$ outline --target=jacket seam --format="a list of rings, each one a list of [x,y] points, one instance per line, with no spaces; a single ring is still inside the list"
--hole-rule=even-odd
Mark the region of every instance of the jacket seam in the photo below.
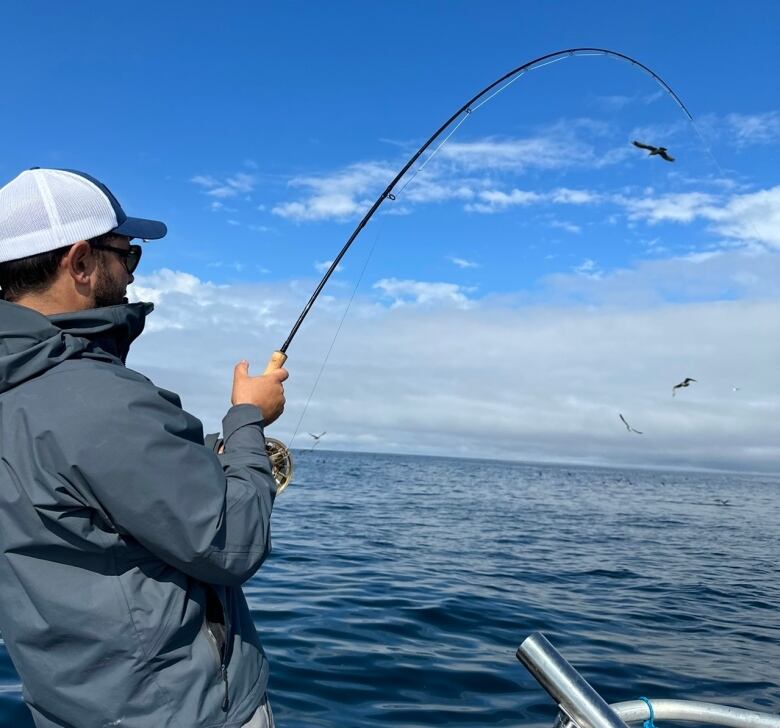
[[[168,692],[158,681],[153,672],[148,669],[150,662],[150,656],[147,651],[139,630],[133,617],[129,601],[120,577],[119,578],[116,556],[112,549],[111,556],[115,573],[113,577],[118,585],[121,594],[127,608],[127,614],[138,644],[146,660],[144,674],[148,674],[152,682],[165,701],[171,713],[171,719],[174,725],[183,728],[175,716],[175,706]]]

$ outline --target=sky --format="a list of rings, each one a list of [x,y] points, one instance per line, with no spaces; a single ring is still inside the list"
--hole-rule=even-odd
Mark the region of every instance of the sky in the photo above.
[[[299,448],[312,446],[308,432],[326,432],[319,448],[646,467],[780,471],[779,281],[780,267],[780,88],[775,51],[780,6],[773,2],[672,3],[576,2],[304,2],[140,2],[127,6],[94,2],[15,4],[5,10],[0,42],[3,66],[1,182],[32,166],[75,168],[97,176],[111,188],[129,214],[163,220],[170,228],[166,239],[148,243],[129,297],[157,305],[127,363],[181,396],[184,406],[215,432],[228,406],[233,363],[246,357],[257,374],[282,343],[320,278],[367,209],[426,138],[480,89],[534,57],[573,47],[603,47],[629,55],[652,69],[672,87],[695,118],[693,124],[663,87],[637,66],[602,55],[569,57],[526,73],[471,114],[433,155],[425,155],[364,229],[325,288],[288,350],[287,409],[267,433]],[[634,148],[632,140],[668,147],[672,163]],[[698,380],[672,397],[672,386],[687,377]]]

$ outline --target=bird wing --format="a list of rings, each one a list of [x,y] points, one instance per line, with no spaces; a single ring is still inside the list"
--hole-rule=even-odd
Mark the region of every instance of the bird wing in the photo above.
[[[655,150],[656,148],[650,145],[645,144],[638,141],[634,140],[633,145],[641,149],[650,150]]]
[[[631,429],[629,425],[621,413],[619,416],[620,419],[629,430]]]
[[[668,154],[665,149],[662,149],[659,153],[660,156],[665,160],[670,162],[674,162],[676,160]]]
[[[639,431],[633,428],[631,428],[631,432],[632,431],[637,434],[643,434],[643,432],[641,431]]]

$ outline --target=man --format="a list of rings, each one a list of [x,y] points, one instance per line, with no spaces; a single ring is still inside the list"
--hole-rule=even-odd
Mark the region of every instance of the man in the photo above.
[[[0,429],[0,628],[11,658],[22,679],[24,697],[38,728],[273,726],[266,694],[268,666],[241,589],[270,552],[270,520],[276,488],[266,451],[263,428],[283,413],[285,369],[253,378],[245,361],[235,365],[231,407],[223,420],[223,440],[205,446],[201,423],[181,408],[180,399],[124,365],[131,342],[141,334],[152,304],[126,302],[125,291],[141,256],[141,246],[129,243],[133,238],[160,239],[168,232],[161,222],[127,217],[108,188],[81,172],[35,168],[24,172],[0,189]]]

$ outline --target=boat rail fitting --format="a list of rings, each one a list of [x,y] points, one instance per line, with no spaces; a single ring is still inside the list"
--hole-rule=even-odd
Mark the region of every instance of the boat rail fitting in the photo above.
[[[780,715],[766,713],[705,702],[670,699],[653,699],[652,703],[655,720],[684,721],[723,726],[730,728],[780,728]],[[649,708],[643,701],[634,700],[611,704],[611,708],[627,723],[643,722],[649,717]]]
[[[627,725],[609,705],[563,657],[541,633],[536,632],[527,637],[518,648],[516,655],[518,659],[553,699],[560,709],[580,728],[627,728]],[[566,724],[566,720],[560,719],[558,725]]]

